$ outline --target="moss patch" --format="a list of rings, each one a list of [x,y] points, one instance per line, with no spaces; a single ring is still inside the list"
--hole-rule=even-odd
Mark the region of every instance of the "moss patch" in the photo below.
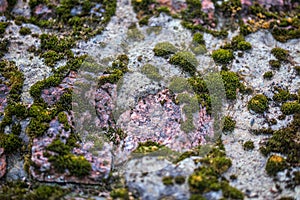
[[[251,98],[251,99],[248,103],[248,109],[251,110],[252,110],[257,113],[263,113],[268,107],[268,100],[266,96],[262,94],[259,94],[255,96]]]
[[[234,130],[236,123],[236,121],[231,118],[233,117],[227,116],[224,118],[224,122],[223,131],[226,132],[232,132]]]
[[[183,71],[189,73],[190,75],[194,75],[196,73],[196,69],[199,63],[198,62],[194,55],[190,52],[189,52],[183,51],[185,52],[179,52],[174,55],[170,58],[169,62],[174,65],[178,65]]]
[[[282,157],[277,155],[274,155],[270,156],[267,162],[266,167],[267,174],[271,176],[275,176],[277,173],[278,172],[284,170],[287,166],[285,159]]]
[[[213,51],[212,56],[213,60],[217,63],[222,64],[229,64],[234,58],[233,52],[231,50],[225,49],[221,49]]]
[[[162,43],[157,43],[154,48],[153,51],[156,56],[159,56],[164,57],[168,56],[177,52],[177,49],[174,45],[169,42],[160,42]]]
[[[287,50],[277,47],[276,47],[272,49],[271,52],[275,57],[276,58],[280,61],[287,61],[288,59],[289,54]]]
[[[248,150],[246,151],[254,149],[254,145],[253,141],[249,140],[250,141],[246,141],[243,145],[244,150]]]

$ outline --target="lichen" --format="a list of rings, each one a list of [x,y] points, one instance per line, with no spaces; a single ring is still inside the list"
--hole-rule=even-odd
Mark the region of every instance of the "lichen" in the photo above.
[[[144,65],[141,69],[141,72],[146,75],[149,79],[156,81],[158,81],[162,80],[162,76],[159,73],[159,69],[156,67],[150,64],[148,64]]]

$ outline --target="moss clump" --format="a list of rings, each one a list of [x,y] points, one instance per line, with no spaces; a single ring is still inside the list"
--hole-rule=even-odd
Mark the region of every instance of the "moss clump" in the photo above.
[[[149,9],[149,6],[154,3],[156,2],[153,0],[133,0],[132,3],[134,11],[138,13],[138,12],[142,12],[146,14],[150,14],[151,13],[151,9]]]
[[[154,66],[150,64],[148,64],[144,65],[141,69],[141,72],[146,75],[149,79],[151,79],[155,81],[159,81],[162,80],[162,76],[159,73],[159,69]]]
[[[234,130],[236,123],[236,121],[231,118],[233,117],[227,116],[224,118],[224,122],[223,131],[226,132],[232,132]]]
[[[275,49],[274,47],[271,51],[271,52],[275,57],[276,58],[280,61],[287,61],[288,59],[289,54],[287,50],[277,47]]]
[[[177,52],[177,49],[174,45],[169,42],[160,42],[162,43],[157,43],[154,48],[153,51],[156,56],[159,56],[164,57],[168,56]]]
[[[185,183],[185,179],[187,179],[183,176],[176,176],[174,179],[175,183],[181,185]]]
[[[8,39],[0,39],[0,60],[4,55],[4,54],[8,52],[8,49],[10,42]]]
[[[299,103],[295,101],[296,102],[287,102],[283,104],[282,103],[281,109],[282,113],[286,115],[292,115],[290,114],[300,113],[300,105]]]
[[[272,68],[278,69],[282,66],[281,65],[280,61],[276,60],[270,60],[269,63]]]
[[[0,22],[0,35],[4,34],[7,27],[8,27],[9,23],[5,22]]]
[[[58,53],[63,53],[67,52],[70,48],[72,48],[75,43],[74,42],[72,38],[70,37],[62,39],[61,37],[60,40],[57,36],[48,34],[43,34],[40,36],[41,42],[41,49],[45,51],[50,50],[52,50]]]
[[[251,98],[251,99],[248,103],[248,109],[253,111],[257,113],[263,113],[268,107],[268,100],[266,96],[262,94],[259,94],[255,96]]]
[[[286,156],[286,160],[289,164],[294,165],[299,165],[300,147],[300,145],[298,141],[298,135],[297,133],[299,129],[300,125],[300,117],[299,113],[294,115],[294,120],[285,128],[275,131],[268,141],[267,141],[265,145],[260,148],[261,152],[266,156],[273,152],[282,154]]]
[[[252,46],[249,42],[243,41],[242,41],[238,43],[237,48],[238,50],[247,51],[245,50],[249,50],[253,47]]]
[[[66,169],[68,169],[71,175],[76,176],[81,178],[82,177],[89,175],[91,170],[92,170],[91,165],[83,156],[76,156],[70,153],[72,147],[65,144],[58,139],[55,139],[50,145],[46,147],[46,151],[51,151],[56,153],[56,155],[49,155],[48,161],[52,163],[55,170],[60,173],[64,173]]]
[[[4,151],[9,154],[12,153],[16,152],[22,145],[22,141],[17,135],[11,134],[6,134],[0,133],[0,147],[4,148]]]
[[[249,140],[250,141],[246,141],[243,145],[244,150],[250,150],[254,149],[254,145],[253,141]]]
[[[118,188],[116,189],[115,189],[110,192],[110,196],[114,199],[118,199],[127,200],[131,199],[129,197],[128,190],[125,188]]]
[[[163,184],[167,186],[174,185],[173,181],[173,177],[169,176],[165,176],[167,177],[163,177],[162,180]]]
[[[63,189],[62,187],[45,185],[40,185],[33,184],[31,188],[28,183],[19,181],[15,181],[11,182],[7,182],[1,185],[0,192],[0,199],[14,199],[19,200],[24,199],[28,200],[37,199],[60,199],[64,197],[68,191],[67,189]]]
[[[31,29],[27,27],[21,27],[19,31],[20,34],[23,35],[27,35],[31,34]]]
[[[283,171],[287,166],[285,159],[282,157],[277,155],[273,155],[271,156],[270,156],[267,162],[266,166],[265,170],[266,169],[267,174],[271,176],[275,176],[279,171]]]
[[[274,75],[272,71],[267,71],[269,72],[265,72],[263,76],[264,79],[266,79],[270,80]]]
[[[56,51],[50,50],[48,51],[44,52],[46,53],[41,54],[41,58],[44,58],[44,61],[48,66],[53,67],[55,67],[53,66],[57,63],[56,62],[64,58],[64,55],[61,53],[57,53]]]
[[[198,32],[194,34],[193,37],[193,42],[200,44],[205,45],[205,40],[203,38],[203,34],[202,34]]]
[[[273,101],[275,101],[279,103],[284,102],[288,100],[293,100],[293,95],[291,95],[289,91],[284,89],[276,88],[274,89],[277,90],[277,94],[276,92],[273,97]]]
[[[158,150],[163,147],[165,146],[159,144],[159,143],[151,141],[148,141],[144,143],[139,143],[138,147],[137,148],[134,152],[135,153],[144,153],[142,154],[154,152]]]
[[[222,70],[221,72],[222,80],[224,81],[224,85],[226,93],[226,97],[231,100],[232,100],[236,99],[236,95],[238,90],[242,91],[245,87],[240,81],[240,80],[237,74],[233,72],[229,71],[226,71]]]
[[[194,55],[190,52],[178,52],[170,58],[169,62],[172,64],[177,65],[185,72],[190,73],[188,74],[193,75],[196,73],[196,69],[199,63],[198,62]]]
[[[222,49],[217,50],[213,51],[212,56],[212,57],[216,63],[223,64],[229,64],[234,58],[233,52],[230,50]]]

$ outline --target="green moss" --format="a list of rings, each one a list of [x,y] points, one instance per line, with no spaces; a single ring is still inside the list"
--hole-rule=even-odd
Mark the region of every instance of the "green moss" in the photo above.
[[[146,14],[150,14],[151,13],[151,9],[150,11],[149,6],[152,4],[156,2],[153,0],[134,0],[130,3],[132,3],[133,8],[135,12],[142,12]]]
[[[222,64],[229,64],[234,58],[233,52],[230,50],[222,49],[217,50],[213,51],[212,56],[213,60],[217,63]]]
[[[31,29],[27,27],[21,27],[19,31],[20,34],[23,35],[27,35],[31,34]]]
[[[202,34],[198,32],[194,34],[193,37],[193,42],[200,44],[205,45],[205,40],[203,38],[203,34]]]
[[[47,199],[61,199],[66,194],[68,190],[61,188],[63,187],[44,185],[40,185],[32,184],[29,188],[29,184],[25,182],[19,181],[13,181],[11,182],[7,181],[7,182],[1,185],[0,192],[0,199],[13,199],[20,200]]]
[[[142,153],[144,154],[153,152],[158,150],[164,146],[159,144],[159,143],[151,141],[146,141],[148,142],[141,143],[140,142],[138,146],[134,151],[134,153]]]
[[[154,66],[150,64],[148,64],[144,65],[141,69],[141,72],[147,76],[148,78],[153,80],[158,81],[162,80],[162,76],[159,73],[159,69]]]
[[[15,123],[12,127],[11,133],[18,136],[22,133],[21,132],[22,128],[20,123],[16,124]]]
[[[163,184],[167,186],[169,186],[174,185],[173,181],[173,177],[169,176],[165,176],[167,177],[163,177],[162,180]]]
[[[177,48],[172,44],[169,42],[160,42],[162,43],[157,43],[154,48],[153,51],[156,56],[158,56],[165,57],[175,53],[176,51],[177,53]]]
[[[238,50],[247,51],[245,50],[249,50],[253,47],[252,46],[249,42],[243,41],[242,41],[238,43],[237,48]]]
[[[8,48],[10,44],[10,41],[7,39],[0,39],[0,60],[4,55],[4,54],[8,52]],[[6,65],[4,62],[4,66]]]
[[[202,196],[203,195],[195,194],[191,194],[191,196],[189,200],[205,200],[207,199]]]
[[[149,19],[151,17],[147,16],[145,16],[139,20],[139,24],[140,26],[147,25],[148,25]]]
[[[271,51],[271,52],[275,57],[276,58],[280,61],[287,61],[289,54],[287,50],[277,47],[275,49],[274,47]]]
[[[4,151],[9,154],[12,153],[14,153],[21,148],[22,144],[22,141],[17,135],[13,134],[6,134],[0,133],[0,147],[4,148]]]
[[[0,22],[0,35],[4,34],[7,27],[8,27],[9,23],[5,22]]]
[[[64,173],[66,169],[68,169],[71,175],[81,178],[90,174],[90,172],[92,169],[91,164],[82,156],[75,156],[71,154],[66,154],[68,155],[64,155],[52,156],[48,158],[49,162],[51,162],[57,172]]]
[[[226,95],[226,97],[231,100],[232,100],[236,99],[236,95],[238,90],[242,90],[244,87],[245,86],[241,83],[239,78],[237,74],[233,72],[229,71],[225,71],[223,70],[221,71],[222,81],[223,79]]]
[[[287,158],[286,160],[290,165],[295,165],[299,164],[299,159],[300,145],[297,141],[297,132],[300,126],[300,118],[299,114],[295,114],[293,122],[289,124],[286,128],[283,128],[274,132],[273,134],[263,147],[262,145],[261,152],[265,155],[267,155],[272,152],[284,154]]]
[[[33,192],[29,194],[26,199],[59,199],[63,197],[66,193],[66,190],[62,188],[57,186],[52,186],[42,185],[40,186],[32,191]]]
[[[243,145],[244,150],[250,150],[254,149],[254,145],[253,141],[249,140],[250,141],[246,141]]]
[[[43,34],[40,36],[41,42],[41,49],[45,51],[50,50],[52,50],[58,53],[63,53],[72,48],[75,43],[71,37],[64,38],[60,38],[60,40],[57,36],[48,34]]]
[[[201,167],[194,171],[194,173],[189,177],[188,181],[191,193],[198,193],[202,194],[206,192],[213,191],[219,191],[217,190],[221,189],[221,185],[218,180],[218,175],[213,169],[204,167]]]
[[[120,70],[124,73],[128,71],[129,71],[127,67],[129,62],[129,59],[127,55],[125,54],[120,54],[122,55],[118,55],[116,61],[115,59],[112,63],[112,68],[115,69]]]
[[[118,199],[127,200],[131,199],[129,197],[128,190],[125,188],[118,188],[116,189],[115,189],[110,192],[110,196],[114,199]]]
[[[57,51],[50,50],[48,51],[47,51],[40,56],[45,59],[44,60],[44,61],[48,66],[53,67],[55,66],[56,62],[64,58],[64,55],[60,53],[55,52]]]
[[[70,128],[70,127],[67,116],[64,112],[60,112],[58,115],[58,121],[63,124],[65,129],[68,131]]]
[[[276,60],[270,60],[269,63],[272,68],[278,69],[282,66],[281,65],[280,61]]]
[[[187,179],[183,176],[176,176],[174,179],[175,183],[181,185],[185,183],[185,179]]]
[[[271,156],[270,156],[267,162],[266,166],[265,170],[266,169],[267,174],[271,176],[275,176],[279,171],[283,171],[287,166],[285,159],[282,157],[277,155],[273,155]]]
[[[169,62],[174,65],[178,65],[183,71],[189,73],[190,75],[194,75],[196,73],[196,69],[199,63],[198,62],[194,55],[190,52],[178,52],[170,58]]]
[[[119,145],[120,143],[120,141],[124,140],[127,136],[126,132],[124,132],[121,128],[117,128],[109,127],[109,128],[106,133],[106,134],[110,140],[111,141],[112,141],[114,145]]]
[[[264,79],[269,79],[270,80],[274,75],[272,71],[267,71],[269,72],[265,72],[263,76]]]
[[[39,137],[43,135],[49,127],[49,124],[45,122],[38,120],[40,119],[32,118],[26,130],[26,132],[29,136],[34,138],[35,137]]]
[[[266,96],[262,94],[259,94],[255,96],[251,98],[251,99],[248,103],[248,109],[253,111],[257,113],[262,113],[267,110],[268,106],[268,100]]]
[[[281,109],[282,113],[286,115],[292,115],[290,114],[300,113],[300,105],[299,103],[295,101],[296,102],[287,102],[282,104]]]
[[[234,130],[236,123],[236,121],[231,118],[233,117],[227,116],[224,118],[224,122],[223,131],[226,132],[232,132]]]
[[[223,196],[228,199],[242,199],[240,200],[244,199],[244,196],[242,192],[235,188],[229,185],[227,182],[223,181],[222,184],[222,186]]]
[[[288,100],[292,100],[292,96],[288,90],[280,89],[279,87],[278,89],[274,88],[277,90],[277,94],[276,92],[273,97],[273,101],[275,101],[279,103],[284,102]]]

